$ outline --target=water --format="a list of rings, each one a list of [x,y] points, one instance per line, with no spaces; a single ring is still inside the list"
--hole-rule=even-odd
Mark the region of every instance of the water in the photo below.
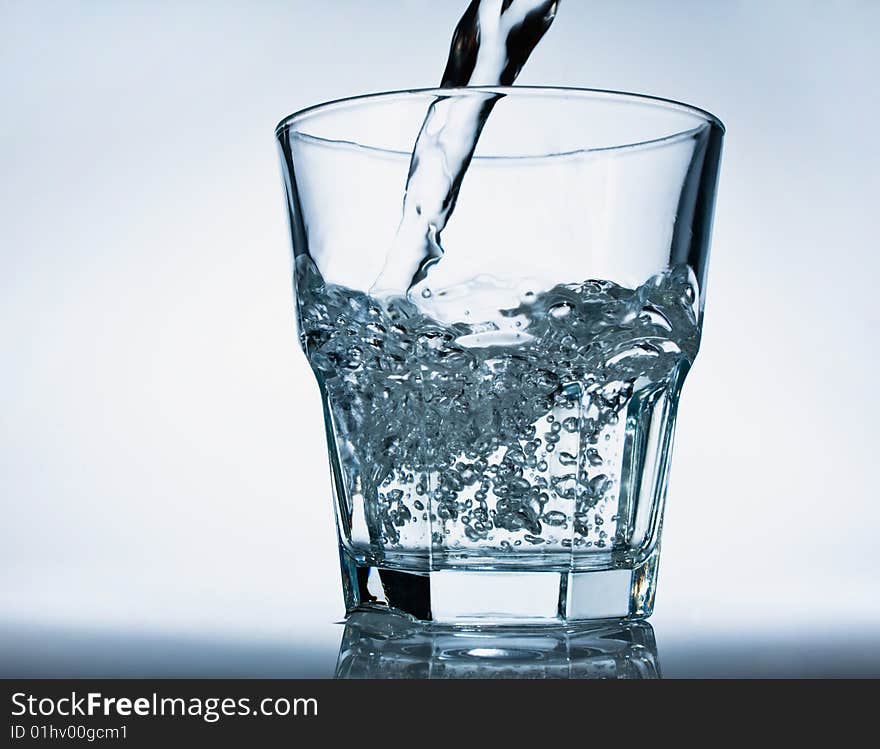
[[[574,281],[543,290],[510,289],[491,272],[452,288],[431,289],[425,281],[430,267],[444,256],[439,236],[449,219],[482,130],[501,94],[476,92],[466,97],[440,97],[430,106],[413,150],[400,225],[383,269],[368,293],[325,282],[307,255],[298,257],[296,272],[303,345],[324,391],[330,418],[341,526],[350,550],[384,562],[417,554],[437,569],[458,559],[517,557],[546,553],[602,555],[627,546],[644,467],[637,454],[653,437],[636,432],[652,425],[653,409],[676,390],[698,347],[695,279],[686,266],[670,269],[632,290],[605,280]],[[473,0],[455,30],[442,86],[510,85],[556,15],[557,2],[546,0]]]
[[[364,292],[324,283],[309,259],[301,255],[297,266],[302,344],[325,392],[333,424],[351,545],[373,553],[412,552],[439,556],[473,551],[502,555],[527,549],[602,552],[624,543],[627,531],[621,505],[626,474],[627,414],[673,388],[696,355],[699,336],[696,314],[697,286],[686,265],[659,274],[634,290],[603,280],[558,285],[545,292],[522,291],[519,306],[498,310],[496,316],[472,322],[444,322],[430,314],[432,298],[396,296],[380,300]],[[493,282],[487,275],[463,288],[441,291],[464,304]],[[470,311],[460,305],[454,317],[466,321]]]
[[[443,254],[439,236],[454,209],[460,188],[483,128],[500,94],[476,94],[461,98],[440,98],[430,106],[414,147],[406,187],[401,223],[383,269],[373,285],[372,294],[379,296],[412,291]],[[529,56],[555,17],[559,0],[472,0],[455,30],[440,87],[511,85]]]

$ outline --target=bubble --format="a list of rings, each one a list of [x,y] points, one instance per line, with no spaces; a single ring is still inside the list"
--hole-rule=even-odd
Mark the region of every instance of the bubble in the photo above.
[[[421,296],[426,299],[431,297],[432,293],[430,289],[426,287],[421,292]]]
[[[361,349],[353,345],[348,351],[348,360],[345,366],[350,369],[356,369],[361,365],[363,357],[363,353]]]
[[[561,302],[554,305],[549,308],[548,313],[550,316],[556,319],[560,319],[568,316],[572,312],[573,308],[568,302]]]

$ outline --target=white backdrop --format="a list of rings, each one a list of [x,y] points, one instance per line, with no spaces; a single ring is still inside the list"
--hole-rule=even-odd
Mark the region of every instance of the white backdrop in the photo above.
[[[434,85],[442,72],[449,36],[465,0],[358,2],[60,2],[1,0],[0,5],[0,248],[3,260],[0,301],[0,621],[29,626],[137,630],[191,636],[338,642],[339,631],[328,625],[342,613],[318,392],[294,334],[287,232],[272,128],[283,115],[311,103],[368,91]],[[876,631],[880,622],[876,537],[880,508],[873,476],[878,409],[876,370],[878,249],[875,228],[880,162],[877,143],[880,4],[871,2],[595,2],[562,0],[558,19],[520,78],[520,83],[590,86],[656,94],[695,103],[719,115],[728,127],[717,211],[702,351],[685,387],[670,491],[655,626],[660,641],[712,629],[716,636],[823,631],[841,618]]]

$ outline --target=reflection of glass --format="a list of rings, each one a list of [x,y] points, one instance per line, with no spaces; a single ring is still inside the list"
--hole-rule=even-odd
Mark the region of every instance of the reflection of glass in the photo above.
[[[578,627],[532,627],[471,630],[457,628],[435,629],[402,617],[372,612],[357,612],[349,618],[342,638],[336,671],[336,678],[480,678],[657,679],[660,673],[653,628],[647,622],[617,621]]]
[[[685,105],[644,97],[590,91],[502,88],[428,91],[378,95],[320,106],[288,118],[278,126],[293,243],[297,317],[303,346],[319,383],[324,407],[347,609],[388,605],[420,619],[450,623],[512,623],[647,617],[653,607],[665,491],[679,391],[699,345],[714,194],[723,128],[713,116]],[[473,99],[493,102],[492,111],[462,185],[454,215],[442,235],[430,236],[431,260],[424,275],[412,276],[408,245],[397,233],[412,145],[430,104],[452,105]]]

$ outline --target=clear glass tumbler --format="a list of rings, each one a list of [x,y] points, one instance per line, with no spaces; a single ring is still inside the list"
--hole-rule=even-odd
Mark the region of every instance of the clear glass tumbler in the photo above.
[[[711,226],[723,132],[719,119],[694,107],[650,97],[591,90],[513,87],[428,90],[371,95],[316,106],[283,119],[278,129],[292,238],[297,319],[301,342],[318,382],[324,408],[346,609],[389,607],[421,620],[455,624],[530,623],[648,617],[653,610],[664,503],[678,396],[699,347]],[[436,255],[423,278],[411,288],[372,293],[381,274],[388,278],[412,150],[428,108],[481,97],[493,104]]]

